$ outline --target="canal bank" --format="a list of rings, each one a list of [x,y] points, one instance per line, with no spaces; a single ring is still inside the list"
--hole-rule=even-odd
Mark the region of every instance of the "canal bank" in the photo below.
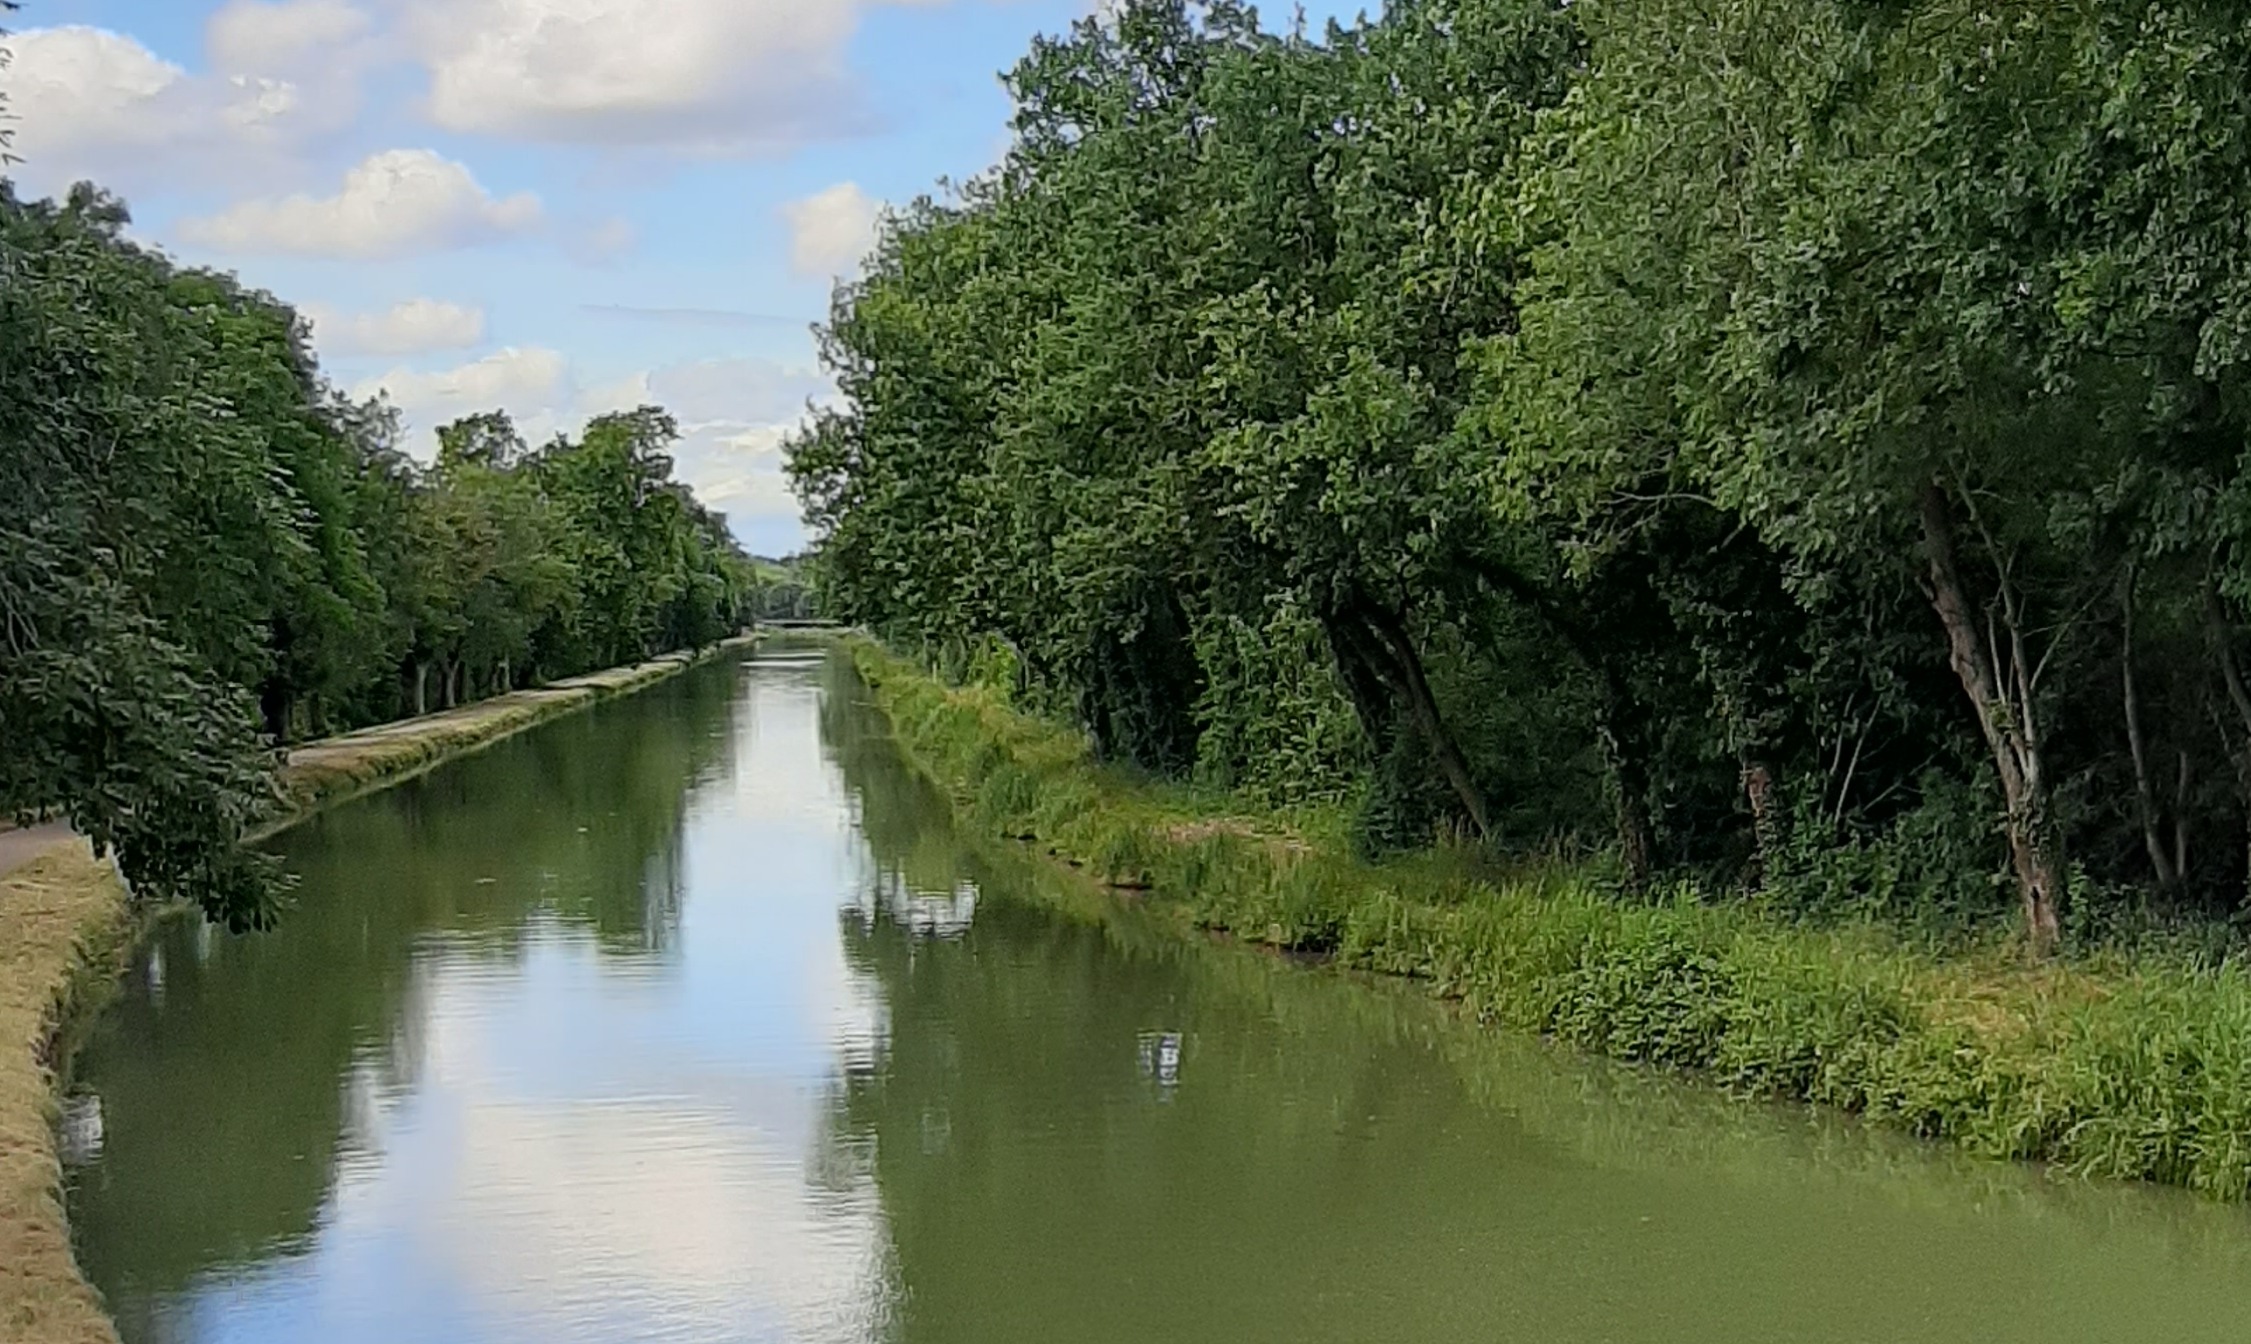
[[[1857,1124],[1837,1110],[1739,1104],[1687,1074],[1614,1066],[1520,1033],[1478,1030],[1404,980],[1333,974],[1183,932],[1167,901],[1118,900],[1033,847],[991,844],[908,762],[847,661],[771,650],[699,669],[317,814],[269,846],[299,891],[293,917],[260,936],[168,919],[139,943],[73,1058],[62,1133],[72,1244],[127,1344],[793,1340],[831,1344],[1142,1344],[1525,1344],[1602,1339],[1641,1344],[2105,1344],[2122,1338],[2233,1344],[2251,1325],[2242,1212],[2155,1187],[2061,1181]]]
[[[2251,981],[2233,964],[2214,970],[2142,956],[2028,968],[2006,956],[1941,958],[1869,926],[1823,927],[1782,919],[1741,901],[1708,901],[1684,886],[1659,899],[1619,897],[1588,872],[1552,862],[1503,867],[1469,850],[1435,851],[1373,866],[1352,858],[1341,839],[1304,835],[1282,817],[1213,806],[1095,765],[1081,735],[1016,711],[990,689],[953,687],[864,640],[852,657],[906,751],[978,827],[1038,844],[1173,915],[1179,926],[1330,957],[1339,966],[1419,979],[1487,1024],[1548,1036],[1611,1058],[1703,1071],[1737,1094],[1827,1104],[1988,1157],[2050,1163],[2079,1174],[2180,1185],[2226,1201],[2251,1195]]]
[[[57,836],[53,845],[0,876],[0,1343],[113,1341],[114,1329],[75,1265],[58,1190],[54,1090],[73,1035],[103,1001],[139,917],[112,862],[97,860],[83,841]],[[654,685],[721,652],[754,642],[745,637],[699,653],[673,654],[307,744],[291,751],[279,777],[288,811],[260,834],[271,834],[326,806],[400,781],[560,716]]]

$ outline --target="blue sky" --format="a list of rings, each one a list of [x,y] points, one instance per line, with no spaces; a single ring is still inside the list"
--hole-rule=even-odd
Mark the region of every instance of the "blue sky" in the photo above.
[[[13,65],[0,79],[16,117],[19,191],[42,196],[87,176],[125,196],[137,234],[187,261],[230,269],[308,311],[330,377],[356,394],[386,393],[404,411],[418,455],[437,422],[498,405],[536,436],[577,428],[588,415],[657,400],[687,425],[679,467],[755,551],[781,554],[804,540],[779,472],[778,443],[809,402],[829,396],[810,337],[836,277],[854,270],[879,207],[989,167],[1004,149],[1008,101],[996,78],[1039,32],[1061,31],[1089,0],[30,0],[14,18]],[[1314,22],[1358,4],[1309,4]]]

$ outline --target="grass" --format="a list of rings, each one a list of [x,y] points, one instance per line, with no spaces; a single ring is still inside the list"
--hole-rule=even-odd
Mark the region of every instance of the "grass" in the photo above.
[[[82,1017],[102,996],[114,975],[129,920],[125,890],[112,865],[98,861],[82,841],[48,852],[0,879],[0,1075],[0,1340],[72,1343],[116,1340],[97,1297],[76,1272],[60,1197],[60,1170],[54,1147],[54,1058],[62,1025]]]
[[[598,701],[631,692],[668,677],[709,655],[681,653],[515,692],[435,714],[389,723],[312,743],[291,751],[281,779],[288,811],[269,831],[281,829],[308,813],[373,788],[386,786],[557,716],[578,711]]]
[[[2112,953],[2082,965],[2027,966],[2000,948],[1947,954],[1877,924],[1811,926],[1739,898],[1715,899],[1684,884],[1654,895],[1622,895],[1599,866],[1556,859],[1506,862],[1469,847],[1445,847],[1376,865],[1354,859],[1333,816],[1282,816],[1155,784],[1095,764],[1081,735],[1015,711],[993,691],[952,687],[863,640],[852,656],[907,752],[979,826],[1037,843],[1109,882],[1179,911],[1188,925],[1330,958],[1342,966],[1418,979],[1487,1024],[1550,1036],[1613,1058],[1700,1071],[1739,1095],[1821,1102],[1988,1157],[2044,1162],[2081,1175],[2166,1182],[2226,1201],[2251,1196],[2251,978],[2241,966]]]
[[[0,1344],[114,1344],[117,1337],[97,1295],[78,1273],[65,1220],[55,1142],[56,1084],[72,1038],[108,997],[140,917],[113,863],[97,859],[83,841],[55,847],[0,879]],[[350,796],[394,783],[550,719],[661,681],[702,659],[702,655],[676,654],[306,745],[291,752],[280,779],[288,811],[267,833]]]

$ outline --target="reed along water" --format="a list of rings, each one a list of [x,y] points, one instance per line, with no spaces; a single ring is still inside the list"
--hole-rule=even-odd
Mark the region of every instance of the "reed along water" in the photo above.
[[[2251,1339],[2251,1214],[2166,1191],[2086,1184],[1965,1158],[1810,1109],[1731,1102],[1703,1083],[1609,1065],[1464,1024],[1418,994],[1182,937],[1023,851],[972,841],[900,758],[841,660],[789,648],[707,666],[326,813],[271,842],[299,885],[279,930],[245,937],[173,923],[146,947],[80,1056],[62,1120],[75,1239],[130,1344],[551,1344],[562,1341],[1113,1342],[1522,1341],[1526,1344],[2229,1341]]]

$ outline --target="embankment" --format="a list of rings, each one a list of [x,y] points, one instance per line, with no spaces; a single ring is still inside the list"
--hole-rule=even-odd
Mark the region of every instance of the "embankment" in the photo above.
[[[991,690],[952,687],[863,640],[852,656],[907,753],[978,826],[1034,842],[1177,915],[1180,926],[1328,955],[1336,965],[1417,978],[1488,1024],[1550,1036],[1611,1057],[1700,1071],[1738,1094],[1826,1103],[1990,1157],[2046,1162],[2083,1175],[2168,1182],[2231,1201],[2251,1195],[2251,979],[2240,969],[2113,955],[2039,968],[2002,955],[1938,957],[1873,926],[1814,927],[1737,898],[1709,899],[1684,886],[1655,898],[1617,894],[1592,873],[1556,863],[1507,865],[1467,849],[1435,851],[1377,865],[1355,860],[1341,840],[1294,829],[1286,819],[1143,783],[1094,764],[1080,735],[1014,710]]]
[[[596,702],[634,691],[663,680],[719,651],[750,643],[748,637],[723,643],[705,654],[672,654],[637,665],[607,670],[505,695],[436,714],[386,724],[301,746],[291,752],[281,776],[290,811],[266,833],[284,828],[306,814],[372,788],[383,787],[555,717],[580,710]]]
[[[0,1341],[48,1344],[113,1344],[117,1336],[96,1295],[76,1272],[60,1197],[54,1085],[72,1033],[106,996],[130,937],[135,914],[113,863],[97,860],[83,840],[60,838],[41,853],[0,876]],[[313,743],[292,750],[280,776],[288,811],[266,834],[349,796],[394,783],[545,721],[662,681],[708,655],[675,654]]]

